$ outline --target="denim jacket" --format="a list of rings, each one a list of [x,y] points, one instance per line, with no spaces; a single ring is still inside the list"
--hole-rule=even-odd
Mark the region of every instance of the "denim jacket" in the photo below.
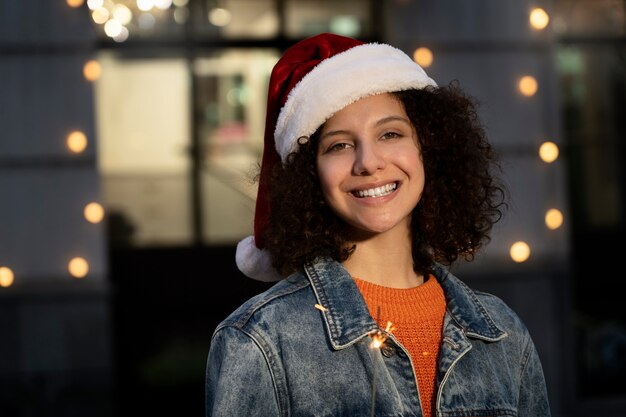
[[[206,416],[422,416],[422,408],[412,363],[406,349],[390,334],[381,349],[371,348],[369,334],[378,328],[353,280],[341,264],[329,259],[321,259],[305,266],[304,273],[296,273],[246,302],[216,327],[210,345],[206,373]],[[546,387],[540,359],[527,329],[518,316],[500,299],[492,295],[472,290],[440,265],[436,265],[433,273],[443,288],[447,302],[437,374],[437,391],[433,412],[438,417],[499,416],[540,417],[550,416]]]

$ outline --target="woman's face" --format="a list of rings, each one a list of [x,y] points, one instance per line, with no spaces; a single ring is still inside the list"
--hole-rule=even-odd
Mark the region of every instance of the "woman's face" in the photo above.
[[[355,232],[364,232],[368,235],[397,231],[404,233],[410,226],[411,213],[420,199],[424,186],[424,169],[416,133],[400,101],[392,94],[381,94],[361,99],[347,106],[330,118],[322,127],[317,155],[318,174],[322,191],[328,204],[338,216],[354,228]]]

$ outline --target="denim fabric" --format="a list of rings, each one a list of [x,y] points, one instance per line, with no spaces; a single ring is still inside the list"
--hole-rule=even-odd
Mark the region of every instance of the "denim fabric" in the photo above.
[[[305,266],[305,273],[297,273],[279,282],[267,291],[244,303],[215,329],[209,350],[206,373],[206,416],[370,416],[373,406],[376,416],[422,416],[417,384],[410,358],[406,350],[391,334],[381,349],[370,348],[370,332],[378,329],[355,283],[341,264],[329,259],[322,259]],[[527,329],[515,313],[497,297],[472,290],[438,264],[433,272],[443,287],[447,301],[437,379],[436,415],[441,417],[500,416],[539,417],[550,416],[545,382],[539,357]],[[315,303],[324,306],[324,311],[316,308]]]

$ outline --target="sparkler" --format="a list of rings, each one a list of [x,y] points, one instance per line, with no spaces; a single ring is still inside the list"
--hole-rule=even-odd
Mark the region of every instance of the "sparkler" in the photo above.
[[[369,333],[371,339],[370,346],[371,349],[380,349],[385,343],[389,336],[395,329],[391,321],[388,321],[384,331],[380,329],[374,330]],[[371,399],[370,416],[375,417],[376,386],[376,366],[373,366],[372,372],[371,393]],[[377,312],[377,323],[379,322],[380,314],[380,308],[378,305]]]
[[[370,349],[374,350],[379,349],[384,345],[390,335],[395,329],[395,328],[391,321],[388,321],[384,330],[379,329],[373,330],[369,333],[369,337],[371,338]],[[371,393],[371,398],[370,417],[375,417],[376,383],[376,366],[373,366],[372,372]],[[328,311],[328,309],[320,304],[315,304],[314,307],[323,312]],[[377,318],[376,322],[380,323],[380,305],[377,308]]]

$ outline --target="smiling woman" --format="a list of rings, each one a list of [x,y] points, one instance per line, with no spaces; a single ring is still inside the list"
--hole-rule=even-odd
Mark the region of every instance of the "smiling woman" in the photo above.
[[[322,127],[317,156],[318,175],[324,199],[330,207],[347,225],[351,239],[361,236],[356,257],[372,239],[366,238],[378,233],[399,242],[406,241],[406,246],[410,247],[409,236],[406,232],[410,227],[410,216],[418,202],[424,188],[424,172],[416,135],[400,100],[388,93],[363,98],[347,106],[332,116]]]
[[[253,279],[280,282],[245,303],[217,326],[211,340],[206,371],[206,416],[257,415],[396,415],[413,416],[456,415],[515,415],[521,417],[548,417],[550,412],[542,366],[530,334],[519,317],[502,300],[488,293],[473,291],[446,269],[460,257],[470,260],[486,241],[505,206],[503,189],[495,176],[497,161],[478,118],[473,100],[456,85],[439,86],[403,52],[389,45],[367,43],[337,35],[321,34],[304,40],[289,48],[273,69],[270,80],[263,155],[255,213],[255,233],[238,244],[236,258],[239,269]]]

